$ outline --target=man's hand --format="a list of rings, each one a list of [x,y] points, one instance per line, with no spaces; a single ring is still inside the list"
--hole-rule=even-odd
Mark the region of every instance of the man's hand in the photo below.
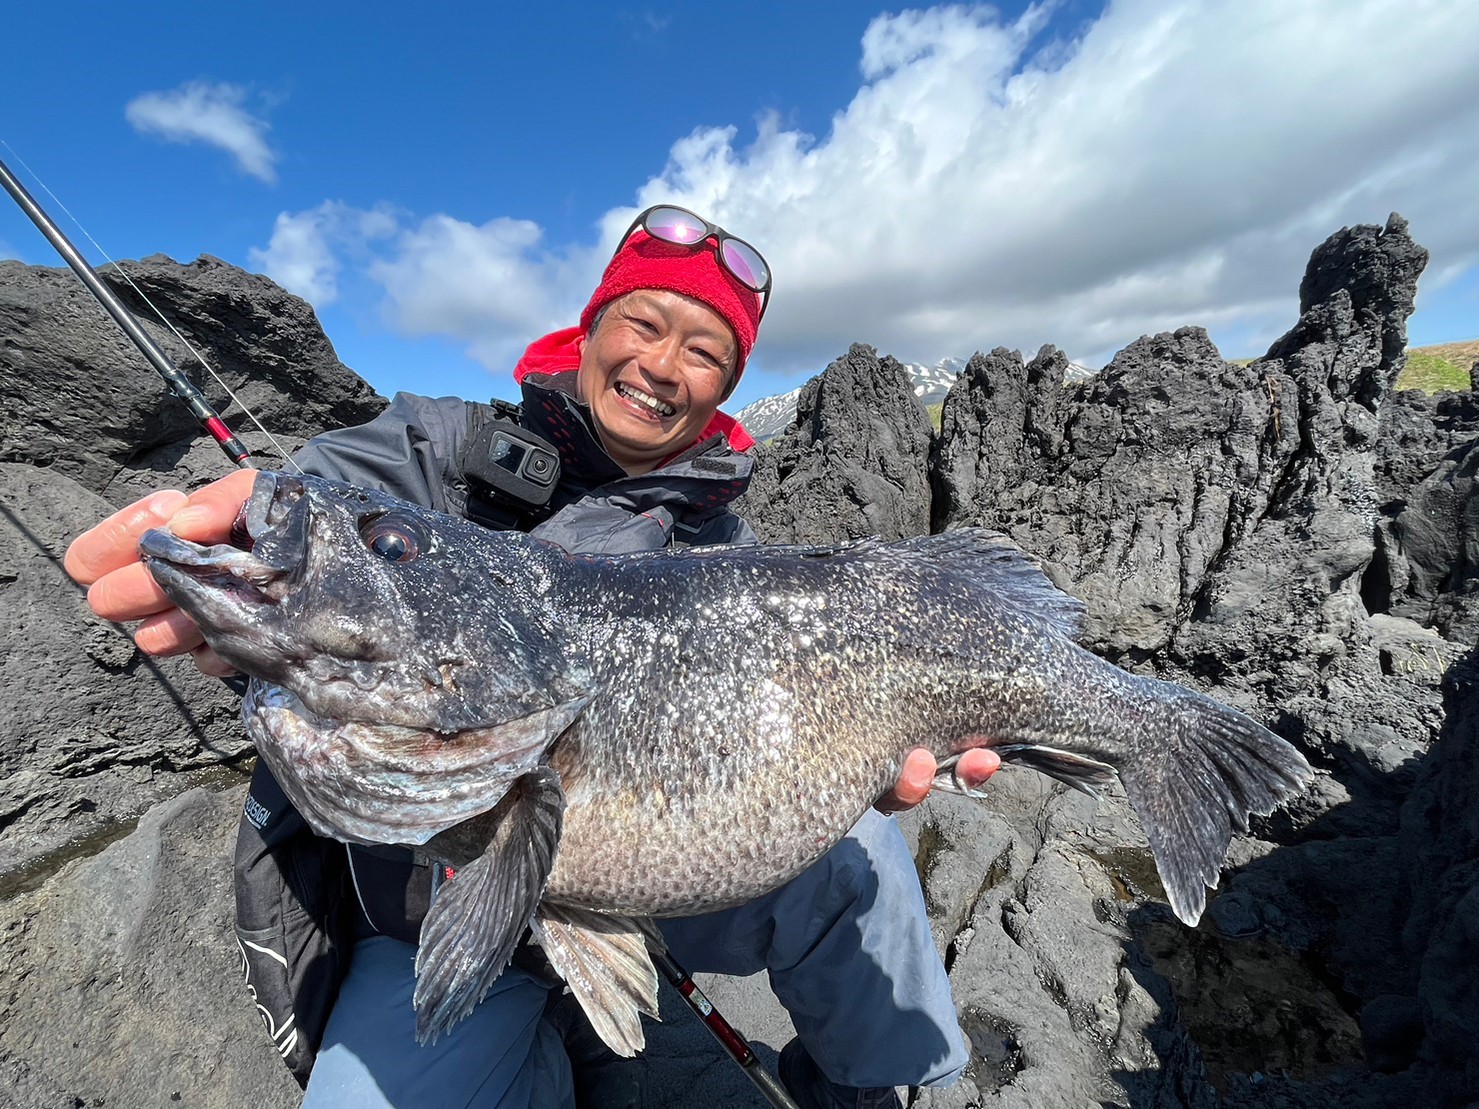
[[[887,813],[903,811],[921,802],[928,794],[937,772],[936,759],[927,749],[921,747],[914,749],[907,755],[897,785],[875,803],[875,808]],[[974,789],[992,776],[1001,766],[1001,758],[989,748],[976,748],[963,753],[956,767],[956,774],[962,784]]]
[[[129,505],[74,539],[65,556],[64,567],[72,578],[88,588],[87,603],[98,616],[117,622],[141,620],[132,637],[141,651],[158,656],[191,653],[198,668],[207,675],[228,676],[236,671],[209,648],[195,623],[166,597],[140,560],[137,545],[140,535],[153,528],[165,527],[181,538],[204,544],[225,543],[256,478],[256,470],[241,470],[206,486],[189,496],[177,490],[161,490]]]

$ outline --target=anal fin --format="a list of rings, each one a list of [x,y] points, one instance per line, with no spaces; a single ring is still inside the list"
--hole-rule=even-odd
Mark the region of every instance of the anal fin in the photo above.
[[[557,772],[542,766],[519,778],[492,810],[430,840],[429,849],[436,854],[439,844],[460,849],[448,853],[455,861],[469,845],[484,841],[480,854],[457,868],[455,876],[440,888],[424,921],[415,965],[416,983],[417,1041],[429,1043],[472,1011],[504,969],[535,912],[554,861],[562,825],[565,799]]]
[[[957,768],[962,755],[958,753],[946,757],[937,763],[937,772],[929,790],[956,794],[973,799],[985,799],[989,797],[986,792],[968,785],[959,777]]]
[[[648,952],[649,939],[663,949],[661,938],[650,920],[597,913],[575,907],[546,904],[541,905],[531,928],[556,971],[563,977],[601,1039],[619,1056],[632,1057],[646,1045],[639,1014],[658,1017],[658,977]]]
[[[1010,762],[1025,765],[1091,796],[1099,797],[1099,790],[1112,784],[1118,776],[1116,768],[1112,765],[1079,753],[1039,744],[1004,744],[991,747],[1005,763]]]

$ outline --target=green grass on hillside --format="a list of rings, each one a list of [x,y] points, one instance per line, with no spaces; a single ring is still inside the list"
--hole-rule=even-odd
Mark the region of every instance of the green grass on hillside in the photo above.
[[[1442,391],[1467,392],[1470,387],[1470,368],[1479,358],[1479,341],[1470,341],[1408,349],[1406,364],[1396,383],[1396,389],[1415,389],[1430,393]]]
[[[1404,368],[1397,379],[1396,386],[1398,390],[1419,390],[1429,393],[1445,391],[1466,391],[1469,386],[1469,375],[1468,370],[1443,357],[1419,351],[1410,351]]]
[[[1394,387],[1399,390],[1419,390],[1429,393],[1444,391],[1465,392],[1470,389],[1470,368],[1479,358],[1479,340],[1408,348],[1406,364]],[[1239,365],[1246,365],[1257,359],[1242,358],[1227,360]]]

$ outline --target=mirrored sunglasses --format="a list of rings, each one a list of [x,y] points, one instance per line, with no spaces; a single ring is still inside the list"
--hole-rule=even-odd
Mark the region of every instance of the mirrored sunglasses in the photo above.
[[[675,245],[698,246],[712,238],[717,244],[716,253],[723,267],[745,287],[762,296],[759,318],[763,318],[769,299],[772,283],[770,269],[763,257],[752,245],[686,209],[671,205],[660,205],[649,208],[637,216],[622,237],[617,248],[618,253],[639,227],[653,238]]]

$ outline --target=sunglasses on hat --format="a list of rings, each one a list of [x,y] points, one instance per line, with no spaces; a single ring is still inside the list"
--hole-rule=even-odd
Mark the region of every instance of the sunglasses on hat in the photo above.
[[[752,245],[690,211],[674,205],[660,205],[649,208],[638,215],[622,237],[617,248],[618,254],[639,227],[651,237],[670,244],[696,247],[712,238],[717,242],[716,253],[721,264],[739,283],[762,297],[758,320],[762,318],[768,305],[772,282],[770,269],[763,257]]]

